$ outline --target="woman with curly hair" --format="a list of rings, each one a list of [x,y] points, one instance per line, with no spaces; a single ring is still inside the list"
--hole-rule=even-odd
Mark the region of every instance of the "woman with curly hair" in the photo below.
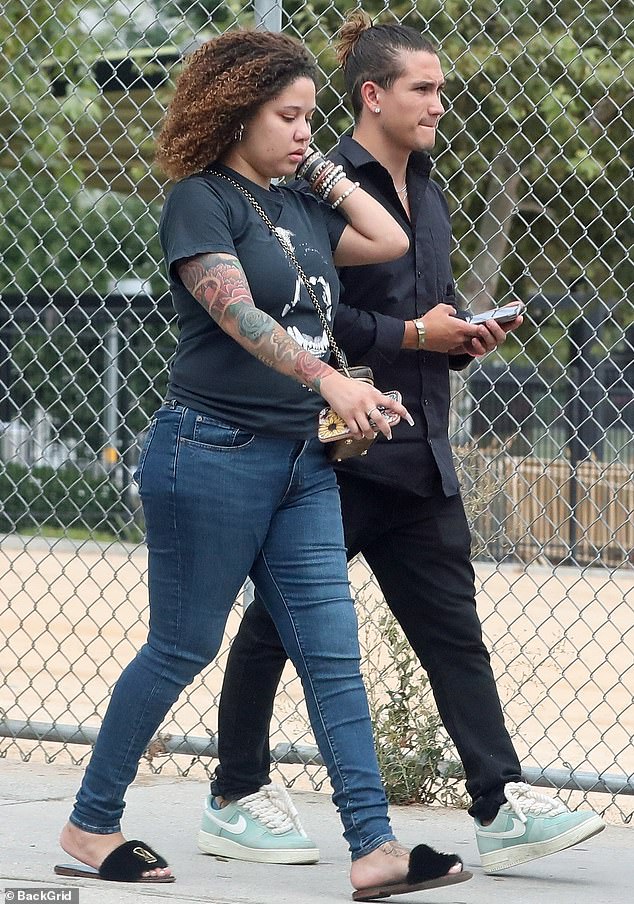
[[[325,402],[343,418],[353,438],[372,438],[378,430],[390,439],[391,415],[412,421],[405,408],[367,382],[351,379],[328,365],[330,326],[338,300],[336,265],[350,265],[394,259],[408,249],[404,232],[377,202],[309,146],[315,99],[315,62],[305,48],[292,38],[264,32],[234,31],[207,42],[192,55],[180,76],[158,143],[157,161],[176,183],[165,203],[159,230],[180,330],[166,401],[152,419],[136,473],[146,521],[149,562],[150,629],[147,642],[118,680],[61,845],[82,863],[55,868],[59,874],[145,882],[174,881],[167,862],[141,841],[125,842],[120,827],[125,792],[135,776],[140,757],[181,691],[212,661],[219,648],[228,614],[247,574],[252,578],[302,679],[313,730],[330,777],[352,859],[351,880],[360,901],[385,887],[392,893],[464,880],[459,859],[419,845],[411,854],[394,840],[379,774],[365,692],[360,675],[356,617],[349,591],[337,483],[317,433],[318,413]],[[269,816],[281,831],[303,832],[294,814],[271,801]],[[273,183],[293,174],[298,167],[313,189],[306,194]],[[301,862],[315,862],[315,847],[306,836]],[[222,803],[208,799],[208,819],[218,821]]]

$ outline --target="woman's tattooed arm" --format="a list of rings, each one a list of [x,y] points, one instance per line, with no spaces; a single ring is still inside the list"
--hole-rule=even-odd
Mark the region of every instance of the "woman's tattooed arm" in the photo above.
[[[237,258],[225,253],[205,253],[183,261],[178,267],[178,272],[183,284],[221,328],[247,351],[272,368],[297,380],[318,391],[322,379],[333,372],[331,367],[305,350],[269,315],[255,307],[246,277]]]

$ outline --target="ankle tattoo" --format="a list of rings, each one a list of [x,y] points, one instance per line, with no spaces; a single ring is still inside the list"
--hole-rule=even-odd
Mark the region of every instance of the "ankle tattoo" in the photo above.
[[[409,856],[410,851],[405,847],[396,841],[391,841],[383,844],[379,848],[384,854],[397,857]]]

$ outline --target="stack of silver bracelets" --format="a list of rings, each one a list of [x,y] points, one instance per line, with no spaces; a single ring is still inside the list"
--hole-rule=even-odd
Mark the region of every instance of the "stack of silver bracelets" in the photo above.
[[[315,194],[327,202],[335,185],[343,179],[347,178],[342,165],[336,165],[329,160],[323,157],[319,151],[313,149],[304,159],[297,169],[296,174],[298,178],[302,178],[306,180]],[[359,187],[359,183],[355,182],[330,205],[334,211],[349,195]]]

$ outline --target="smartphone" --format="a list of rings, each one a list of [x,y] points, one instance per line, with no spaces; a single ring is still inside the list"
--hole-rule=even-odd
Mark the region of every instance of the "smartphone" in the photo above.
[[[350,434],[350,430],[343,418],[328,405],[319,413],[318,428],[318,436],[321,442],[328,442],[340,439]],[[400,416],[395,413],[386,414],[387,410],[384,406],[378,406],[379,410],[385,415],[390,427],[398,424],[400,420]],[[383,395],[400,403],[402,399],[401,393],[396,390],[384,392]]]
[[[476,325],[484,323],[488,320],[493,320],[502,324],[510,322],[516,319],[525,309],[525,304],[522,302],[515,303],[473,314],[469,312],[465,312],[469,323]]]

